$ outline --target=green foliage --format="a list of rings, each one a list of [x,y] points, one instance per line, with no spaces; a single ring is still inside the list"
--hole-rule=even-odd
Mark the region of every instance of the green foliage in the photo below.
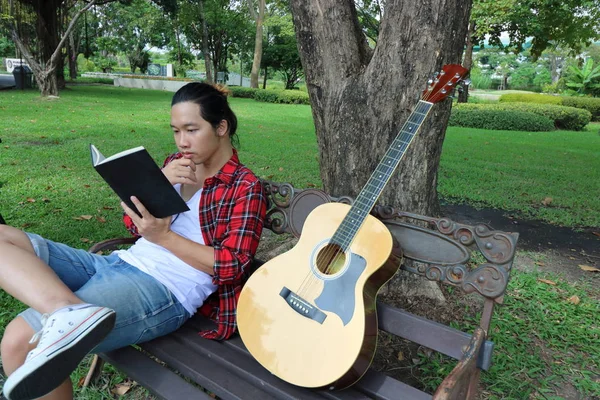
[[[82,54],[80,54],[77,59],[78,68],[77,66],[77,68],[79,72],[94,72],[96,67],[93,61],[87,58]]]
[[[498,101],[507,103],[512,102],[534,103],[541,104],[553,104],[576,108],[589,111],[591,114],[591,121],[600,121],[600,98],[564,96],[555,96],[539,94],[517,93],[512,93],[508,94],[503,94]]]
[[[594,60],[589,57],[582,68],[572,65],[568,67],[570,73],[567,77],[567,86],[572,89],[573,94],[581,95],[588,94],[592,94],[596,89],[600,89],[600,64],[594,67]]]
[[[303,77],[303,72],[294,31],[291,15],[271,15],[267,21],[267,39],[263,45],[263,56],[261,65],[272,69],[281,73],[285,85],[285,89],[293,89],[300,78]]]
[[[499,110],[508,110],[528,112],[540,115],[548,118],[554,121],[555,128],[568,130],[581,131],[591,121],[591,114],[589,111],[575,108],[551,104],[541,104],[517,102],[513,103],[505,103],[495,104],[461,104],[460,106],[465,108]]]
[[[0,36],[0,58],[3,57],[13,57],[15,53],[15,46],[12,40],[9,40],[8,37]]]
[[[540,94],[520,93],[509,93],[500,95],[499,102],[517,102],[530,103],[545,104],[549,104],[562,105],[562,98],[558,96],[553,96]]]
[[[513,51],[518,52],[522,51],[525,44],[531,37],[531,54],[535,60],[546,48],[554,46],[563,46],[571,49],[575,52],[579,52],[593,40],[597,39],[600,28],[600,10],[597,0],[564,0],[560,2],[553,0],[474,0],[470,19],[476,23],[476,30],[473,35],[475,43],[481,43],[487,36],[490,44],[501,48],[506,47]],[[505,46],[500,38],[507,32],[511,43]]]
[[[244,98],[254,98],[255,94],[259,89],[237,86],[229,86],[228,89],[233,97]]]
[[[479,89],[492,89],[492,80],[489,74],[483,74],[481,68],[473,68],[470,74],[470,78],[472,82],[472,87]]]
[[[462,105],[454,105],[449,122],[449,126],[455,126],[484,129],[520,131],[527,131],[531,132],[548,131],[554,130],[554,123],[549,118],[528,112],[512,110],[476,109],[462,107]]]
[[[600,98],[580,97],[569,97],[565,96],[561,97],[562,101],[562,105],[572,107],[588,110],[592,115],[592,121],[600,121]]]
[[[294,90],[285,90],[281,91],[275,90],[264,90],[260,89],[255,92],[254,99],[258,101],[273,103],[290,104],[310,104],[309,95],[305,92]]]

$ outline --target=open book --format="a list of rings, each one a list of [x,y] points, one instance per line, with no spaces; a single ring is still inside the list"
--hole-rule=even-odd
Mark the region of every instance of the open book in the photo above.
[[[121,152],[109,157],[104,157],[94,145],[90,144],[92,163],[96,170],[116,193],[131,209],[141,215],[129,198],[135,195],[151,214],[155,217],[162,218],[190,210],[188,206],[173,187],[144,147],[137,147]]]

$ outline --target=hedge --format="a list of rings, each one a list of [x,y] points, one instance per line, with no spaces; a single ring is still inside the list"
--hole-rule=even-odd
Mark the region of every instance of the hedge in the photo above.
[[[274,90],[258,89],[242,87],[228,87],[233,97],[252,98],[259,101],[274,103],[293,104],[310,104],[308,93],[296,90]]]
[[[454,106],[452,112],[448,125],[483,129],[502,130],[529,131],[533,132],[554,130],[554,122],[548,118],[543,116],[528,112],[513,110],[487,109],[465,108],[461,106]]]
[[[233,97],[246,98],[254,98],[255,92],[259,90],[259,89],[254,88],[242,87],[235,87],[229,86],[228,89]]]
[[[578,131],[583,129],[591,121],[591,114],[589,111],[576,108],[549,104],[519,103],[480,104],[471,104],[467,103],[458,105],[461,107],[476,109],[505,110],[519,111],[528,112],[543,116],[553,121],[556,128],[561,129]]]
[[[500,95],[499,102],[519,102],[528,103],[547,104],[562,105],[562,101],[561,97],[557,96],[548,95],[542,94],[520,93],[511,93],[507,94]]]
[[[600,98],[582,97],[571,97],[563,96],[562,99],[562,105],[572,107],[574,107],[587,110],[591,113],[593,121],[600,121]]]
[[[510,94],[505,94],[500,97],[499,101],[504,103],[515,102],[522,102],[544,104],[553,104],[577,108],[589,111],[592,115],[592,121],[600,121],[600,98],[563,96],[556,96],[540,94],[516,93],[512,93]]]

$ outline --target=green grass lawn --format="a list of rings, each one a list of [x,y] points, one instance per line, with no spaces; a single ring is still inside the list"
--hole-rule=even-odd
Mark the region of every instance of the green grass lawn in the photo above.
[[[108,238],[127,235],[122,226],[119,201],[91,166],[88,144],[93,143],[105,156],[143,144],[159,163],[175,149],[169,123],[170,93],[101,86],[74,86],[62,92],[59,100],[42,100],[37,92],[2,91],[0,97],[0,212],[13,225],[80,248]],[[535,133],[448,128],[443,148],[438,189],[444,201],[461,202],[510,210],[514,213],[572,227],[600,227],[600,123],[583,132],[562,131]],[[525,272],[513,273],[505,305],[494,316],[491,338],[496,344],[493,370],[483,375],[483,388],[490,398],[552,398],[553,379],[564,375],[584,397],[600,391],[600,313],[598,288],[562,283],[551,287],[538,281],[540,277],[559,280],[555,277]],[[272,104],[233,98],[231,104],[239,119],[240,153],[241,160],[263,178],[292,182],[296,187],[320,186],[317,145],[309,106]],[[23,306],[0,291],[0,335],[6,324]],[[453,364],[443,360],[435,361],[421,372],[427,378],[424,384],[435,385]],[[100,399],[111,397],[108,390],[125,377],[109,373],[104,394],[88,390],[78,391],[78,398]],[[582,302],[576,306],[565,301],[575,294]],[[75,379],[85,372],[82,367]]]

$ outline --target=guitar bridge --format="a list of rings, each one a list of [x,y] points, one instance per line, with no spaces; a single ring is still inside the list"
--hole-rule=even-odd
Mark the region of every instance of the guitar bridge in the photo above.
[[[302,316],[313,320],[321,324],[322,324],[327,317],[327,315],[295,293],[284,286],[280,292],[280,296],[285,299],[286,303],[295,311]]]

